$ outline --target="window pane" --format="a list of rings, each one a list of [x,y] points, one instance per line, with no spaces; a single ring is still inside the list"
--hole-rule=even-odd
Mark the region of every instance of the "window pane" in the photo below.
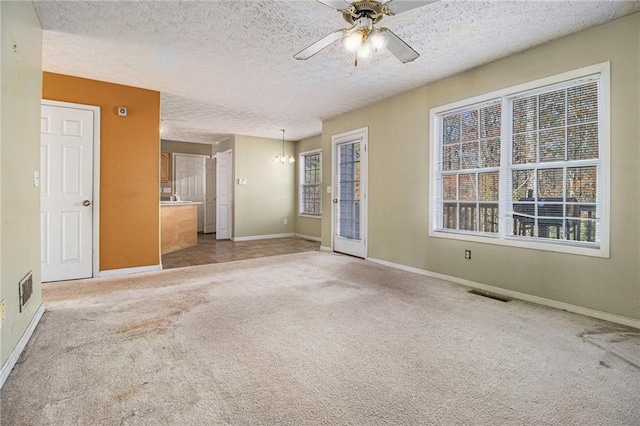
[[[534,174],[534,170],[517,170],[512,172],[512,199],[515,201],[519,200],[523,198],[533,199],[534,180],[533,178]]]
[[[477,200],[476,189],[476,174],[460,174],[459,177],[459,186],[460,184],[459,192],[459,199],[462,200],[473,201]]]
[[[540,122],[540,129],[544,129],[553,127],[564,126],[565,124],[565,90],[561,90],[543,94],[541,94],[539,98],[540,116],[539,118]]]
[[[480,167],[496,167],[500,166],[500,139],[490,139],[488,140],[482,140],[480,148]]]
[[[480,138],[491,138],[500,136],[501,126],[501,107],[500,103],[495,105],[490,106],[480,109]]]
[[[448,116],[443,118],[443,144],[456,143],[460,141],[460,123],[461,119],[459,114]]]
[[[479,200],[486,201],[498,201],[499,197],[499,172],[493,172],[489,173],[479,173]]]
[[[460,170],[460,152],[459,154],[460,145],[450,145],[444,147],[443,158],[443,163],[442,170]]]
[[[533,132],[531,133],[527,133],[515,135],[513,137],[513,158],[512,160],[513,164],[528,164],[536,162],[536,145],[537,133]]]
[[[457,200],[457,175],[447,175],[443,177],[443,200]]]
[[[498,222],[499,218],[498,203],[484,203],[480,205],[480,231],[483,232],[495,233],[499,232],[499,226]]]
[[[563,195],[563,169],[544,169],[542,170],[538,170],[538,198],[558,198],[562,199]]]
[[[462,123],[462,141],[470,141],[478,139],[478,110],[473,110],[461,113]]]
[[[568,107],[568,124],[586,123],[587,122],[597,121],[598,117],[598,107],[597,82],[593,82],[567,89]]]
[[[598,142],[598,126],[596,122],[592,124],[589,124],[569,127],[568,132],[568,160],[596,159],[599,155]]]
[[[459,230],[477,231],[476,212],[476,204],[465,205],[463,204],[459,206],[460,212],[459,217],[460,223]]]
[[[551,130],[545,130],[540,132],[540,162],[559,161],[565,161],[565,128],[558,128]]]
[[[513,133],[520,133],[530,131],[537,130],[537,96],[519,99],[513,101]]]
[[[457,229],[457,203],[445,203],[443,206],[443,228],[448,229]]]
[[[597,166],[591,166],[589,167],[585,167],[567,168],[567,186],[566,191],[567,201],[576,201],[582,203],[596,203],[597,185]]]
[[[478,167],[478,141],[474,142],[462,143],[461,161],[461,165],[463,169],[476,168]]]

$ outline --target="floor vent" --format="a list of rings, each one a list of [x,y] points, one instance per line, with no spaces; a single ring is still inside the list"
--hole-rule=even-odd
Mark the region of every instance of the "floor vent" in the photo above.
[[[19,282],[20,309],[20,312],[23,312],[24,307],[30,299],[33,292],[33,281],[32,270]]]
[[[496,300],[503,302],[508,302],[512,300],[512,299],[507,297],[487,292],[480,290],[474,290],[476,289],[468,291],[468,293]]]

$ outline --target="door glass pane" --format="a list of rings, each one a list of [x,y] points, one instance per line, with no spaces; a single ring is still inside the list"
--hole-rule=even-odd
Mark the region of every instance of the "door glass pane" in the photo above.
[[[360,241],[360,202],[361,198],[360,189],[360,142],[341,145],[339,148],[339,190],[340,200],[338,212],[339,236]]]

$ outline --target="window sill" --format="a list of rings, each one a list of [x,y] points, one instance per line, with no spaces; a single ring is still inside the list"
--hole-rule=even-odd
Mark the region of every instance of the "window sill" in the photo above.
[[[610,258],[608,247],[604,247],[602,243],[598,246],[581,244],[582,243],[568,243],[563,240],[557,242],[553,240],[546,241],[533,241],[525,237],[511,237],[501,238],[497,235],[473,235],[452,231],[430,230],[428,235],[431,237],[490,244],[520,248],[553,252],[593,257],[606,258]]]
[[[310,218],[315,219],[321,219],[322,217],[322,215],[320,214],[316,215],[306,214],[298,214],[298,217]]]

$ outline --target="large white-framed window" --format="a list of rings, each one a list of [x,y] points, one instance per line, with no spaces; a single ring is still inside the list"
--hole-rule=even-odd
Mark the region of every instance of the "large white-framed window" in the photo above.
[[[430,200],[429,235],[433,236],[603,257],[609,257],[609,63],[607,62],[431,109],[431,166],[433,171]]]
[[[299,216],[320,217],[322,212],[322,154],[321,149],[318,149],[299,153]]]

